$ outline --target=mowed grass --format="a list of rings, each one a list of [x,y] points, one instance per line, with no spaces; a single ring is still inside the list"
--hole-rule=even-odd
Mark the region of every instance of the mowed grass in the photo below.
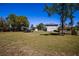
[[[29,33],[21,32],[0,32],[0,55],[7,56],[5,55],[11,56],[9,55],[15,56],[19,55],[22,56],[20,55],[30,56],[28,55],[33,56],[35,55],[36,57],[36,55],[41,56],[45,56],[50,55],[48,56],[59,55],[57,56],[64,55],[68,55],[66,56],[70,55],[74,56],[72,55],[79,55],[79,36],[71,35],[59,36],[61,35],[45,35],[43,34],[47,34],[49,33],[45,32],[39,31],[41,32],[33,32]]]

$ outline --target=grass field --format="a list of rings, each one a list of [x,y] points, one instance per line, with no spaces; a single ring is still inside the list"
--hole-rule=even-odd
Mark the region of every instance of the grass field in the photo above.
[[[58,55],[79,55],[79,36],[69,35],[62,36],[58,35],[43,35],[48,33],[44,32],[33,32],[29,33],[21,32],[0,32],[0,55],[2,55],[6,56],[6,55],[10,56],[13,55],[11,56],[17,55],[15,56],[20,55],[20,56],[24,55],[29,56],[27,55],[34,56],[34,55],[37,56],[35,55],[41,56],[45,56],[50,55],[48,56],[56,55],[60,56]]]

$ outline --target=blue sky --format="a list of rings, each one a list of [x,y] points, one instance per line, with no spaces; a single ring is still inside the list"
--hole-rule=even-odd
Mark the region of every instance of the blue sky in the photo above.
[[[3,3],[1,4],[0,2],[0,16],[5,17],[6,17],[10,14],[15,14],[19,16],[21,16],[22,15],[27,17],[30,23],[30,26],[32,24],[36,25],[40,23],[48,24],[49,22],[49,24],[52,23],[59,24],[60,23],[60,19],[59,15],[55,15],[57,14],[51,16],[50,18],[44,10],[44,5],[46,4],[42,3],[5,3],[7,4]],[[74,23],[76,24],[77,21],[78,23],[79,19],[79,12],[75,12],[74,16],[75,14]],[[68,23],[69,22],[69,18],[66,22]]]

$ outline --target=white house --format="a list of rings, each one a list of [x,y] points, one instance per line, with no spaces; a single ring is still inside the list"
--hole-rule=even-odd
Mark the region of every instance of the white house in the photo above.
[[[36,27],[35,29],[36,33],[38,30]]]
[[[59,24],[47,24],[45,25],[48,32],[54,32],[54,30],[57,30],[59,26],[57,25]]]

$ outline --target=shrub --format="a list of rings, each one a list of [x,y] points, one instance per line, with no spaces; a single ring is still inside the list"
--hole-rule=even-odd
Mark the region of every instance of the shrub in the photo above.
[[[77,35],[77,32],[73,27],[71,35],[72,34],[73,35]]]

